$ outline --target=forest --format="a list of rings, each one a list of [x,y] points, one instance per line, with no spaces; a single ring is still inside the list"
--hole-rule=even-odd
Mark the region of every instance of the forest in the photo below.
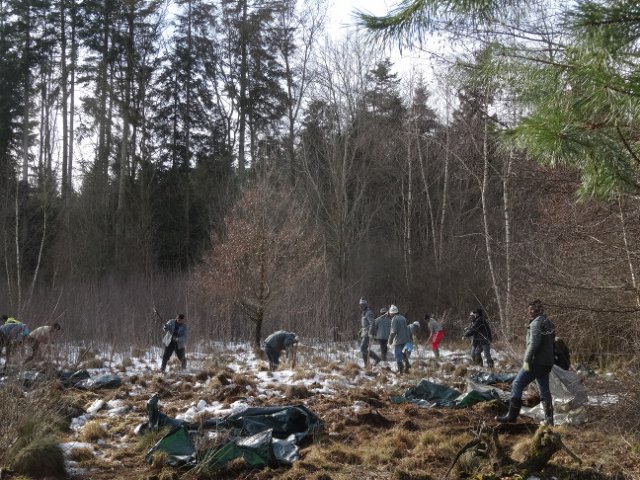
[[[578,360],[598,365],[632,365],[640,348],[638,267],[640,260],[640,153],[638,133],[640,86],[637,65],[640,7],[631,0],[617,2],[404,0],[382,18],[355,11],[356,32],[336,41],[326,36],[326,4],[319,0],[83,0],[0,0],[0,162],[1,310],[34,326],[59,320],[69,339],[104,341],[119,345],[156,343],[158,326],[153,307],[168,317],[183,311],[199,338],[259,341],[272,331],[283,327],[317,339],[355,339],[359,323],[357,300],[364,296],[377,307],[394,303],[412,320],[434,311],[455,332],[461,331],[470,309],[483,307],[502,342],[523,339],[526,302],[539,297]],[[436,59],[431,71],[397,72],[390,51],[418,52]]]

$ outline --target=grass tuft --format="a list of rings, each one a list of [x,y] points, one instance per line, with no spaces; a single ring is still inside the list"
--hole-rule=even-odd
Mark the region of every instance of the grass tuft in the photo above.
[[[91,420],[85,424],[81,431],[79,435],[80,440],[84,442],[95,442],[104,436],[105,433],[101,423],[95,420]]]
[[[17,451],[10,465],[16,472],[36,477],[52,476],[59,477],[65,475],[65,464],[63,451],[54,437],[50,436],[35,438],[22,448]]]

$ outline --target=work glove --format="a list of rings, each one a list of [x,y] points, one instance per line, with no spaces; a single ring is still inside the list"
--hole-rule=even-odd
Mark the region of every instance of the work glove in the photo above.
[[[525,361],[522,366],[523,370],[527,372],[530,370],[529,362]]]

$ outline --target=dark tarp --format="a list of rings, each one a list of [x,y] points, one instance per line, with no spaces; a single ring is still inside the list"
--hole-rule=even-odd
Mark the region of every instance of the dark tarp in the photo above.
[[[409,402],[424,406],[434,407],[457,408],[465,408],[477,403],[494,399],[500,399],[496,390],[490,389],[473,388],[473,384],[469,383],[470,387],[466,393],[462,393],[454,389],[422,379],[415,387],[408,388],[401,397],[391,397],[391,400],[396,403],[400,403]]]
[[[65,371],[60,373],[59,377],[61,381],[65,387],[71,387],[76,385],[79,381],[90,379],[90,374],[86,369],[82,369],[74,372]]]
[[[180,427],[184,426],[189,429],[196,429],[197,427],[189,424],[185,421],[172,418],[161,412],[158,405],[159,399],[158,393],[155,393],[148,401],[146,407],[149,420],[143,424],[138,429],[138,433],[143,433],[149,429],[157,431],[166,426],[173,427]]]
[[[202,423],[204,428],[223,428],[232,429],[234,435],[252,435],[269,429],[273,429],[273,436],[277,438],[286,438],[293,434],[297,443],[321,430],[321,423],[317,416],[303,405],[281,406],[248,408],[238,413],[232,414],[221,420],[214,420]]]
[[[109,374],[105,374],[94,378],[90,378],[79,381],[73,387],[84,390],[94,390],[101,389],[116,388],[120,386],[122,382],[120,377],[116,375]]]
[[[486,372],[482,372],[477,374],[470,377],[473,382],[477,384],[492,385],[499,383],[512,383],[516,377],[517,373],[502,373]]]
[[[218,420],[214,419],[195,425],[171,418],[159,411],[157,393],[147,403],[148,422],[142,425],[138,431],[142,432],[150,428],[156,430],[165,426],[174,426],[171,432],[162,439],[147,453],[146,460],[151,462],[153,452],[160,450],[168,453],[170,465],[197,464],[197,470],[210,473],[220,468],[233,459],[243,457],[247,464],[256,467],[265,466],[290,465],[299,458],[298,446],[303,440],[313,437],[322,430],[322,421],[303,405],[275,407],[250,408]],[[196,456],[192,436],[198,435],[197,429],[211,429],[228,432],[228,441],[216,447],[207,450]]]

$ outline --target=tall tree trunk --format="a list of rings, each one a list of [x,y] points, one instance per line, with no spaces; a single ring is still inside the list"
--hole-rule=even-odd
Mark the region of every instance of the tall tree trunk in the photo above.
[[[16,177],[16,186],[14,207],[15,225],[14,235],[15,245],[16,273],[16,279],[17,309],[20,313],[22,306],[21,272],[22,267],[21,262],[20,235],[20,227],[21,223],[19,218],[20,214],[19,202],[20,196],[20,185],[21,183],[19,177]]]
[[[247,0],[241,0],[242,16],[240,31],[241,52],[239,78],[240,87],[239,98],[239,117],[238,170],[241,177],[244,175],[246,165],[245,150],[245,142],[247,121],[248,101],[247,97],[248,83],[248,38],[247,11]]]
[[[639,308],[640,306],[640,291],[638,288],[634,265],[631,257],[630,248],[626,226],[624,212],[622,196],[618,194],[618,204],[620,215],[621,228],[627,261],[630,274],[630,277],[636,298],[636,303]]]
[[[412,170],[411,136],[409,136],[407,144],[407,187],[406,200],[403,204],[404,215],[403,248],[403,253],[405,276],[405,285],[407,289],[410,289],[412,282],[412,277],[411,264],[412,260],[411,241],[411,217],[413,196],[412,187],[413,187]],[[403,190],[403,198],[404,196],[404,188]]]
[[[493,255],[492,240],[489,228],[489,214],[487,200],[487,196],[489,185],[489,163],[488,140],[488,119],[485,114],[483,121],[484,122],[483,139],[483,176],[481,188],[481,196],[482,214],[487,260],[499,314],[500,323],[504,326],[504,316],[500,288],[498,282],[497,275],[494,263]]]
[[[505,272],[505,287],[504,314],[505,316],[503,326],[508,339],[511,339],[511,327],[510,323],[511,315],[512,289],[511,262],[511,247],[512,243],[511,232],[511,207],[509,193],[509,184],[514,154],[513,149],[511,149],[507,158],[502,178],[503,188],[503,202],[504,238]]]
[[[62,94],[62,153],[61,184],[62,203],[65,210],[64,216],[66,217],[66,208],[68,208],[68,202],[67,198],[69,194],[68,181],[68,150],[69,152],[68,143],[69,138],[68,127],[68,76],[67,53],[66,18],[66,0],[60,0],[60,47],[61,51],[60,56],[61,79],[60,79]]]
[[[426,163],[427,159],[423,157],[421,140],[416,124],[415,133],[416,141],[417,145],[418,159],[420,163],[420,167],[421,177],[423,182],[426,199],[429,224],[431,233],[434,264],[436,271],[439,271],[439,261],[438,244],[436,236],[435,214],[434,214],[430,188],[426,174]],[[427,231],[427,241],[429,236]]]
[[[67,180],[68,194],[65,200],[66,204],[65,209],[66,214],[65,218],[68,229],[70,218],[70,195],[73,190],[73,167],[74,137],[74,120],[75,98],[75,74],[77,62],[77,40],[76,36],[77,18],[77,8],[75,2],[72,2],[71,15],[71,54],[70,89],[69,94],[70,98],[69,111],[69,129],[67,175]]]
[[[438,259],[438,265],[440,265],[443,259],[444,238],[444,234],[448,204],[449,171],[450,159],[450,136],[449,113],[449,104],[447,101],[447,121],[445,145],[445,150],[443,174],[443,184],[442,201],[440,217],[439,234]]]

